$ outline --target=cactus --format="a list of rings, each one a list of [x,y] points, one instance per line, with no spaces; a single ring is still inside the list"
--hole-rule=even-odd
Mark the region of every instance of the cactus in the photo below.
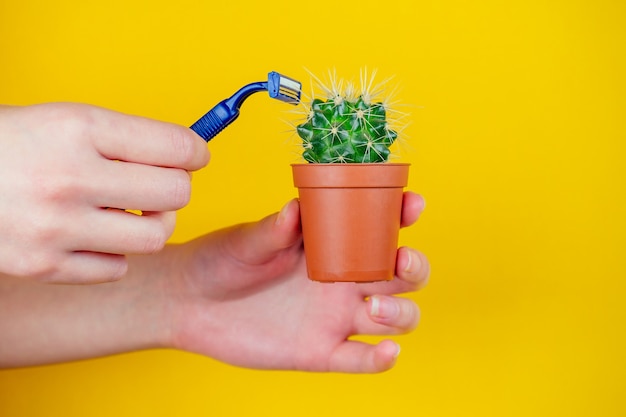
[[[398,135],[396,131],[391,129],[387,120],[388,106],[384,102],[373,100],[380,92],[371,92],[372,79],[368,82],[362,71],[361,76],[361,91],[357,95],[352,84],[347,84],[346,90],[342,91],[343,80],[336,82],[336,78],[332,76],[332,88],[327,88],[318,80],[318,84],[327,94],[327,99],[313,98],[310,103],[306,121],[295,128],[302,141],[304,159],[311,163],[371,163],[386,162],[390,154],[389,148],[395,141]]]

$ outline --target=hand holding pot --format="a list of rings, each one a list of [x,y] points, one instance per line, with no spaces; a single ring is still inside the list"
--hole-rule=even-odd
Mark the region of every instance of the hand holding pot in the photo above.
[[[169,255],[180,261],[180,276],[170,283],[175,287],[167,291],[181,296],[169,315],[173,321],[173,338],[177,348],[198,352],[238,366],[266,369],[291,369],[311,371],[378,372],[392,368],[400,348],[392,340],[385,340],[376,345],[346,340],[351,336],[359,334],[388,335],[408,332],[416,327],[419,316],[418,308],[412,300],[393,295],[416,290],[425,285],[429,272],[428,260],[420,253],[410,248],[400,248],[397,257],[396,280],[366,284],[344,283],[328,284],[313,282],[308,279],[302,250],[298,202],[294,200],[284,207],[281,213],[266,218],[257,223],[236,226],[201,238],[186,246],[168,248]],[[414,193],[405,193],[402,214],[402,226],[408,226],[415,222],[424,206],[422,198]]]

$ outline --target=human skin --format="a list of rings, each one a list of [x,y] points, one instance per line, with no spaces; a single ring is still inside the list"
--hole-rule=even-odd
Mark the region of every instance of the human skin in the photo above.
[[[191,191],[189,171],[200,169],[208,163],[210,155],[205,142],[188,128],[169,123],[128,115],[89,105],[73,103],[50,103],[30,106],[0,106],[0,256],[0,273],[41,281],[59,283],[92,283],[116,280],[125,274],[128,267],[126,254],[148,254],[161,250],[172,233],[175,225],[175,211],[188,203]],[[140,210],[141,216],[124,210]]]
[[[128,272],[121,281],[87,286],[49,285],[0,275],[0,367],[18,367],[62,362],[153,348],[172,348],[202,354],[233,365],[247,368],[360,373],[382,372],[394,366],[399,350],[398,343],[387,338],[375,344],[351,340],[354,335],[395,335],[412,331],[419,321],[419,310],[414,301],[398,294],[419,290],[427,283],[430,267],[425,256],[412,248],[402,247],[398,250],[395,280],[366,284],[346,283],[324,284],[308,280],[302,246],[297,200],[292,200],[281,211],[254,223],[241,224],[214,232],[183,244],[165,246],[164,250],[148,255],[130,256]],[[421,196],[408,192],[404,196],[402,226],[409,226],[416,221],[424,206]]]

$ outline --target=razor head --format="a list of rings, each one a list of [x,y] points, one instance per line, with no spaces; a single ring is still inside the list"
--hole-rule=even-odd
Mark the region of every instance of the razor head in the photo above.
[[[301,95],[302,85],[300,82],[273,71],[268,74],[268,90],[270,97],[295,105],[299,104]]]

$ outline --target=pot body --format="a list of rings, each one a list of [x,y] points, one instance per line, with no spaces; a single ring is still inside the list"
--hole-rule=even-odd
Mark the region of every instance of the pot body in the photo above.
[[[408,181],[409,164],[374,163],[370,164],[292,164],[294,185],[298,188],[305,253],[309,278],[315,281],[328,282],[370,282],[391,280],[394,276],[404,188]]]

